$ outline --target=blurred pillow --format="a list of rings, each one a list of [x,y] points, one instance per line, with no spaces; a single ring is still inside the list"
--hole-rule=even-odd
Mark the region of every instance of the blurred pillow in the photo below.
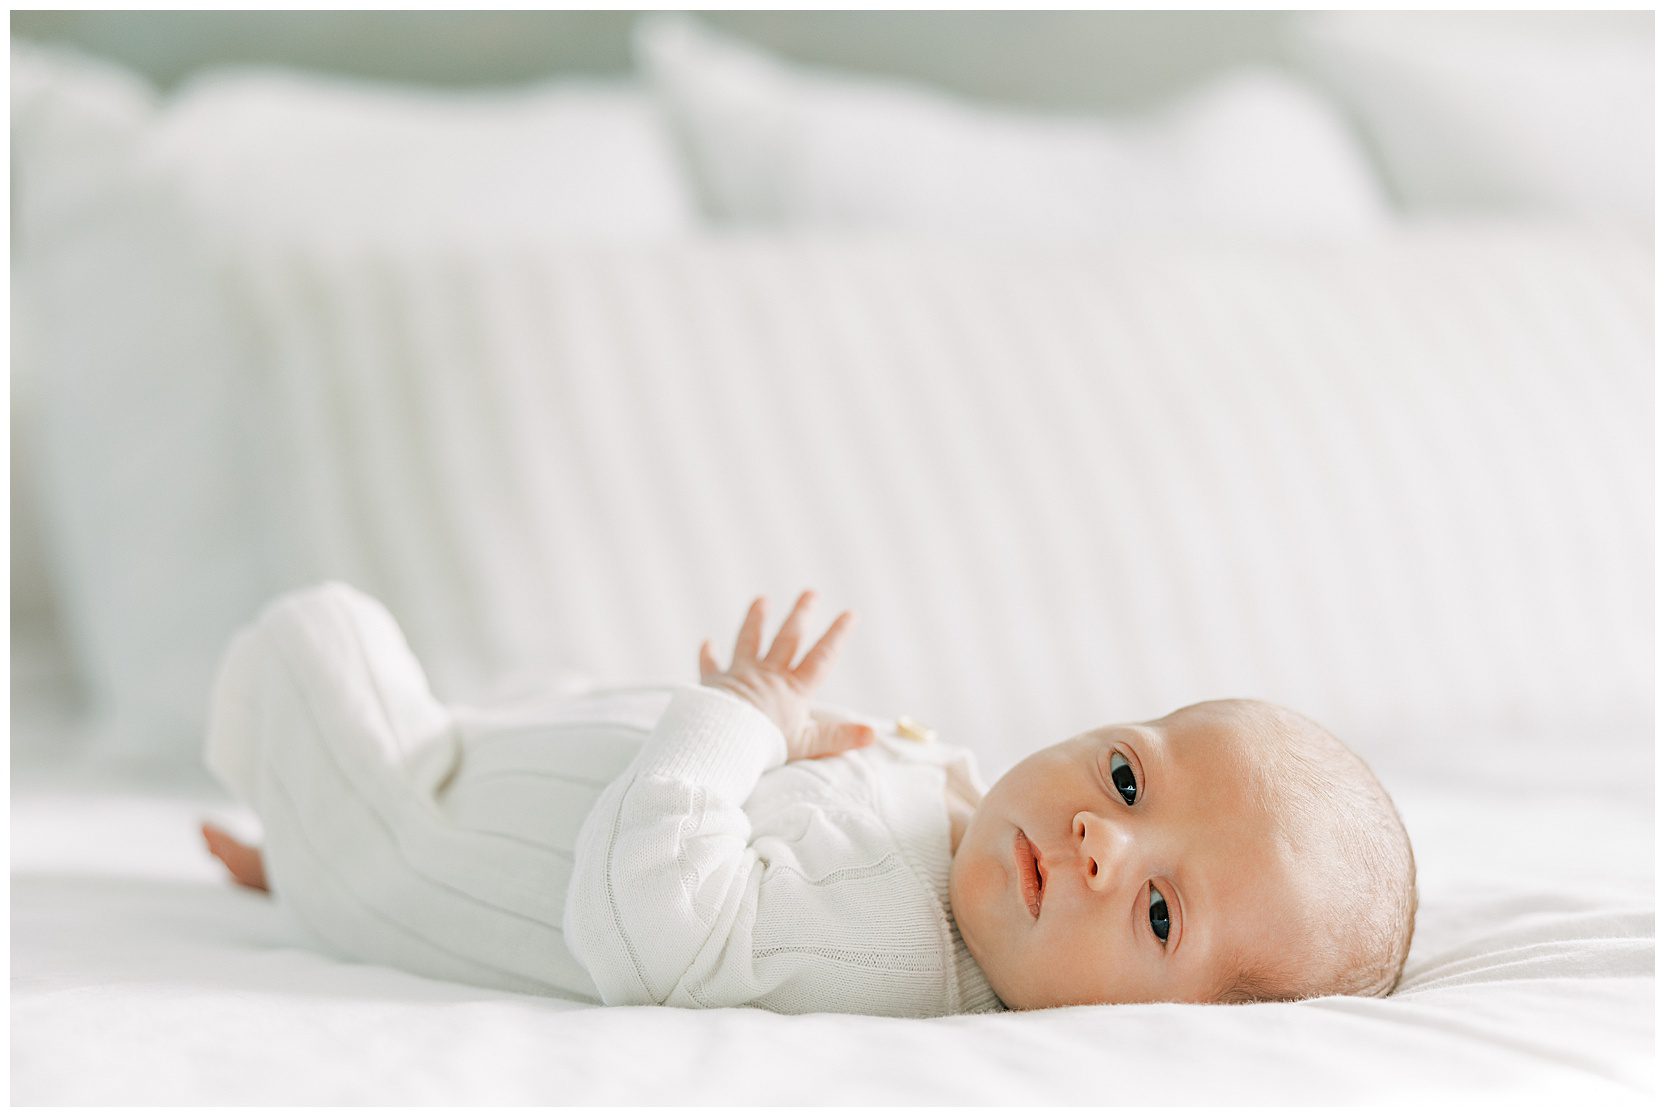
[[[893,229],[950,234],[1093,236],[1168,232],[1279,235],[1354,234],[1381,226],[1386,208],[1366,162],[1342,124],[1323,102],[1290,78],[1268,69],[1243,70],[1159,110],[1117,120],[1023,113],[979,106],[900,81],[869,79],[793,66],[681,16],[652,16],[636,24],[635,53],[691,156],[713,215],[735,223]]]
[[[135,749],[190,741],[200,724],[204,656],[287,572],[276,548],[285,533],[258,515],[260,479],[251,472],[247,443],[270,427],[242,406],[265,342],[226,263],[257,245],[434,244],[657,237],[687,229],[696,212],[651,97],[625,88],[578,83],[438,94],[341,80],[251,71],[208,74],[168,98],[119,66],[61,49],[15,42],[12,49],[13,303],[29,340],[28,444],[40,459],[22,472],[37,484],[47,568],[70,642],[92,697]]]
[[[1409,210],[1509,210],[1650,222],[1653,218],[1653,17],[1647,12],[1369,12],[1305,13],[1295,25],[1297,53],[1359,120],[1381,157],[1388,183]]]
[[[634,88],[608,83],[569,80],[506,90],[437,91],[281,72],[244,70],[212,73],[187,85],[174,101],[157,141],[157,158],[188,171],[203,201],[237,208],[238,218],[360,228],[363,222],[416,231],[437,221],[451,228],[649,238],[686,231],[697,214],[653,101]]]
[[[337,576],[387,602],[442,696],[473,695],[515,670],[548,683],[570,664],[605,680],[690,680],[690,647],[727,629],[751,593],[779,602],[807,584],[864,617],[825,699],[880,718],[904,712],[977,749],[988,773],[1093,724],[1148,717],[1206,696],[1255,695],[1301,708],[1352,742],[1429,764],[1463,734],[1563,733],[1571,764],[1598,763],[1599,741],[1647,731],[1652,713],[1651,254],[1632,239],[1552,229],[1415,230],[1347,245],[1146,242],[1082,248],[974,250],[902,236],[735,235],[593,250],[533,241],[410,251],[357,242],[234,247],[226,275],[269,340],[256,367],[236,370],[245,462],[265,481],[257,507],[267,526],[248,540],[290,584]],[[173,577],[173,608],[200,609],[194,571]],[[199,646],[202,695],[224,636]],[[152,610],[156,636],[178,645],[163,604]]]
[[[147,84],[127,72],[73,55],[44,53],[22,43],[13,46],[11,58],[11,135],[14,154],[32,138],[56,130],[59,134],[57,161],[71,172],[65,185],[97,179],[101,168],[123,147],[124,138],[143,126],[152,111],[155,93]],[[39,504],[37,379],[40,362],[39,325],[28,287],[18,282],[15,266],[11,294],[11,576],[13,644],[16,654],[21,629],[44,629],[53,625],[49,564],[41,537]],[[19,240],[14,246],[14,256],[27,247]],[[73,70],[76,80],[66,82],[62,76]],[[22,232],[14,218],[14,239]]]

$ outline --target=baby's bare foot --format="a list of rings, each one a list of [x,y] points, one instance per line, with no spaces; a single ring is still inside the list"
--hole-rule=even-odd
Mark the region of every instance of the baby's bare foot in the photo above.
[[[202,823],[201,831],[209,852],[223,863],[237,883],[245,887],[269,893],[261,852],[258,849],[240,842],[211,823]]]

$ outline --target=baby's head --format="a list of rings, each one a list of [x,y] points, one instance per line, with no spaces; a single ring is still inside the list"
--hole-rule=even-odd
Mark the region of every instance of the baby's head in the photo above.
[[[1019,1009],[1090,1003],[1290,1000],[1329,994],[1383,995],[1396,985],[1408,950],[1416,905],[1413,852],[1396,808],[1369,768],[1330,733],[1298,713],[1261,701],[1231,699],[1197,703],[1152,722],[1096,728],[1027,757],[999,780],[979,804],[954,854],[949,888],[954,916],[968,948],[1004,1004]]]

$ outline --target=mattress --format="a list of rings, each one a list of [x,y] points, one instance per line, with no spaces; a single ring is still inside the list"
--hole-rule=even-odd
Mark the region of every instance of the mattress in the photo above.
[[[1467,741],[1452,767],[1377,766],[1401,807],[1417,848],[1422,906],[1402,989],[1387,1000],[1340,998],[1256,1006],[1100,1006],[917,1021],[823,1014],[788,1017],[753,1009],[599,1008],[452,984],[327,956],[269,898],[228,885],[198,843],[197,821],[210,816],[252,835],[256,822],[199,773],[181,777],[62,760],[85,743],[75,720],[13,708],[11,1098],[13,1104],[718,1104],[1342,1103],[1470,1094],[1601,1104],[1637,1102],[1653,1089],[1652,763],[1650,742]],[[1610,758],[1599,766],[1576,763],[1589,754]]]

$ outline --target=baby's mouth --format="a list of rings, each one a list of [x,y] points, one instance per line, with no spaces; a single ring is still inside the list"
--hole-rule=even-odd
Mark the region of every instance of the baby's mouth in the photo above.
[[[1032,917],[1039,918],[1044,892],[1044,876],[1039,863],[1038,852],[1022,831],[1018,829],[1014,846],[1014,858],[1019,871],[1022,895]]]

